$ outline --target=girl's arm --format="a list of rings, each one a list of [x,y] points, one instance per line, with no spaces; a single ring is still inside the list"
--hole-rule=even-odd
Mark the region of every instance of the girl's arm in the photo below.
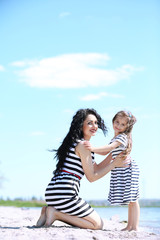
[[[92,146],[89,141],[84,141],[84,145],[86,148],[87,149],[98,154],[105,155],[109,153],[111,151],[117,147],[121,145],[121,143],[117,141],[115,141],[112,143],[111,144],[99,147],[92,147]]]
[[[88,141],[84,141],[84,145],[86,148],[87,149],[91,151],[92,151],[93,148],[90,142]],[[103,151],[99,152],[95,151],[93,152],[100,155],[106,155],[110,152],[108,151],[101,152]]]
[[[85,147],[82,141],[77,145],[76,149],[76,153],[81,159],[83,169],[87,179],[91,182],[93,182],[101,178],[107,174],[110,171],[116,167],[121,167],[123,166],[125,161],[119,158],[120,159],[115,159],[114,161],[110,162],[109,157],[108,159],[106,158],[99,164],[93,164],[92,161],[91,152],[85,148]]]
[[[99,153],[94,151],[94,153],[101,155],[106,155],[110,152],[103,152]]]

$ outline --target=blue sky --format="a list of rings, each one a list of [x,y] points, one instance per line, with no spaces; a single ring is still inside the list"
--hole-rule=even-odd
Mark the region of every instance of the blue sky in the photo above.
[[[14,198],[18,197],[29,198],[33,196],[44,198],[44,191],[51,178],[56,163],[53,159],[53,154],[47,150],[57,148],[67,133],[74,113],[80,108],[95,108],[104,119],[108,128],[108,134],[105,138],[100,130],[92,140],[92,144],[99,146],[109,142],[113,135],[111,120],[115,113],[120,110],[129,110],[136,116],[137,120],[133,130],[133,145],[132,156],[138,163],[141,171],[140,186],[141,198],[160,198],[159,183],[158,179],[160,163],[159,136],[160,129],[159,64],[160,49],[159,44],[160,40],[159,21],[160,2],[155,0],[136,0],[132,1],[122,0],[83,0],[79,1],[67,0],[42,0],[29,1],[11,0],[1,0],[0,6],[0,112],[1,133],[0,138],[0,173],[5,179],[0,190],[0,198]],[[90,184],[84,177],[82,181],[80,195],[86,199],[106,199],[109,191],[109,174],[102,179]],[[97,162],[101,161],[103,158],[96,155]]]

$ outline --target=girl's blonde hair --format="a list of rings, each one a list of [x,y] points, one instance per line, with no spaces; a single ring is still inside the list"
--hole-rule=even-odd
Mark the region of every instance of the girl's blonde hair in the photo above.
[[[123,117],[127,118],[127,127],[125,131],[124,132],[128,137],[128,144],[127,148],[124,152],[124,156],[125,155],[131,154],[130,153],[132,149],[132,137],[131,133],[133,128],[133,126],[136,122],[137,121],[135,117],[136,116],[133,116],[131,112],[127,111],[120,111],[113,117],[112,122],[113,124],[114,122],[115,121],[117,117]]]

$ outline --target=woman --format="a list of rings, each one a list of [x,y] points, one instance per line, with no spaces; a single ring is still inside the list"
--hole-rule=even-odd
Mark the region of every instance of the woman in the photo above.
[[[85,175],[89,182],[93,182],[101,178],[114,168],[123,166],[128,162],[118,158],[108,164],[108,160],[111,156],[110,155],[99,164],[94,163],[94,154],[85,148],[84,144],[84,140],[90,140],[90,138],[96,134],[99,127],[103,132],[105,134],[107,130],[103,120],[97,112],[93,109],[80,109],[74,116],[68,133],[64,139],[61,145],[56,152],[56,157],[58,161],[54,175],[46,190],[45,199],[48,206],[42,207],[41,215],[36,225],[38,228],[43,226],[48,227],[56,220],[58,220],[81,228],[96,229],[102,229],[103,223],[100,217],[90,205],[78,196],[81,178]]]

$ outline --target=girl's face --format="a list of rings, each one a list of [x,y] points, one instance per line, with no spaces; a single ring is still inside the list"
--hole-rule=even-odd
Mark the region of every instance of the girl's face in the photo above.
[[[113,127],[115,135],[116,136],[121,133],[122,133],[126,130],[128,121],[126,117],[120,117],[118,115],[113,123]]]
[[[91,114],[90,113],[84,121],[83,126],[83,135],[85,140],[90,140],[90,138],[96,134],[98,127],[97,118],[93,115]]]

